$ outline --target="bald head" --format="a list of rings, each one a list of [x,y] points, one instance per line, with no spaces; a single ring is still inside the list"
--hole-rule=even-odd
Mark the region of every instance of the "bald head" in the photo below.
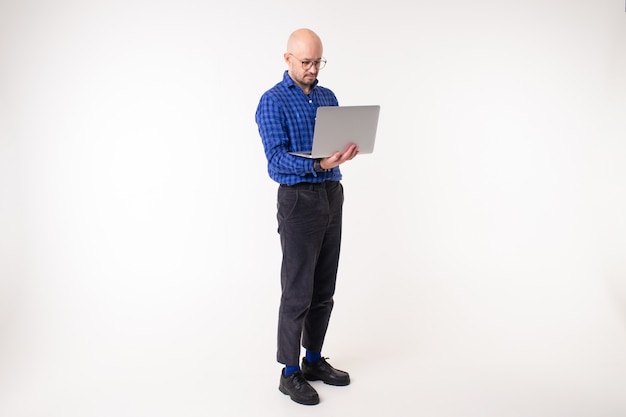
[[[309,29],[303,28],[304,29],[299,29],[293,32],[289,37],[287,45],[287,52],[295,55],[303,50],[310,49],[319,49],[320,57],[323,49],[321,40],[316,33]]]

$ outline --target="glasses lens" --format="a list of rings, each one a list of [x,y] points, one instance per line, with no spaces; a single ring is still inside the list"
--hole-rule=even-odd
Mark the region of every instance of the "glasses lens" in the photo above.
[[[314,66],[318,69],[323,69],[327,61],[323,60],[319,60],[321,61],[302,61],[303,69],[307,70],[313,67]]]
[[[296,57],[292,54],[289,54],[297,60],[300,61],[304,70],[308,70],[314,66],[318,69],[320,69],[324,68],[327,62],[324,58],[318,61],[314,61],[306,60],[303,61]]]

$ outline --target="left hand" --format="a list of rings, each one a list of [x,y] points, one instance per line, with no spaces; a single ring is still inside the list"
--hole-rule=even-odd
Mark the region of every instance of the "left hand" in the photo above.
[[[358,153],[359,149],[356,144],[349,144],[343,152],[336,152],[332,155],[328,157],[324,158],[320,160],[320,167],[323,169],[331,169],[336,167],[342,164],[347,161],[352,160]]]

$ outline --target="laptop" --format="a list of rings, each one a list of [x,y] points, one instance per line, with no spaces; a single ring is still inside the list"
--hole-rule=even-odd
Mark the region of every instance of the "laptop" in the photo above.
[[[349,144],[353,143],[359,146],[359,154],[373,153],[380,109],[380,105],[368,105],[366,106],[324,106],[317,109],[312,149],[310,152],[288,152],[293,155],[309,158],[325,158],[338,151],[343,151]]]

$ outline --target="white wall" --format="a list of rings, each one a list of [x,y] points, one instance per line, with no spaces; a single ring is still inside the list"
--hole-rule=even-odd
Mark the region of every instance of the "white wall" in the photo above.
[[[0,415],[22,416],[181,415],[181,402],[189,415],[212,409],[230,393],[226,382],[234,369],[255,372],[259,360],[273,361],[280,253],[275,221],[275,186],[268,178],[253,115],[260,95],[283,76],[282,54],[288,34],[297,27],[309,26],[321,35],[329,64],[319,77],[322,84],[335,90],[341,104],[382,104],[377,151],[345,165],[345,237],[337,306],[327,347],[346,357],[401,357],[427,375],[456,375],[450,379],[424,382],[437,415],[490,415],[467,407],[482,398],[505,409],[514,403],[530,415],[623,415],[626,362],[626,141],[626,16],[622,0],[431,1],[261,2],[145,1],[89,2],[24,0],[0,5]],[[494,383],[490,394],[464,390],[470,374]],[[448,390],[468,396],[455,406],[444,400]]]

